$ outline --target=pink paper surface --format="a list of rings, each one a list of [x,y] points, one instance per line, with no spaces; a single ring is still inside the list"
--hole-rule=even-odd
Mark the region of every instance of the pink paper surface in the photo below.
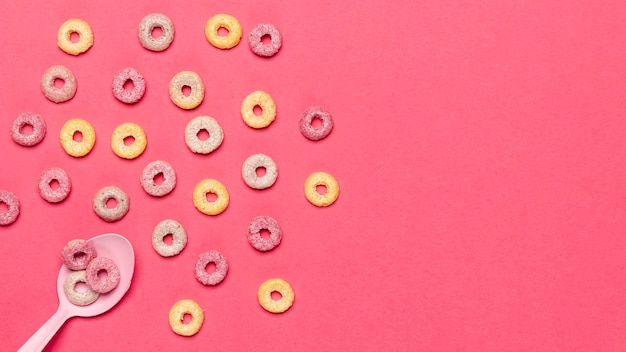
[[[131,240],[137,257],[130,291],[114,309],[96,318],[70,318],[52,340],[46,350],[135,351],[141,350],[284,351],[618,351],[626,349],[626,173],[625,169],[626,7],[622,1],[280,1],[246,2],[166,1],[46,2],[29,0],[0,2],[2,45],[0,98],[0,187],[18,195],[22,211],[15,224],[1,228],[0,350],[15,351],[55,312],[58,302],[55,284],[61,262],[60,251],[67,241],[114,231]],[[184,129],[190,118],[209,114],[220,122],[226,136],[220,149],[206,156],[191,154],[184,142]],[[153,11],[167,14],[175,24],[176,36],[170,49],[157,54],[141,48],[137,36],[138,21]],[[202,106],[189,112],[177,108],[168,98],[168,84],[173,75],[186,69],[199,73],[207,90]],[[74,159],[62,150],[58,138],[63,123],[72,118],[86,119],[96,128],[97,142],[89,156]],[[78,81],[78,92],[71,102],[53,104],[41,94],[39,83],[44,70],[57,63],[70,67]],[[258,131],[245,126],[239,111],[243,97],[255,90],[267,91],[275,100],[279,114],[271,127]],[[216,178],[226,185],[232,199],[226,212],[212,218],[195,210],[191,197],[194,185],[204,178]],[[218,13],[232,14],[243,24],[244,40],[231,50],[218,50],[208,43],[203,32],[207,19]],[[189,235],[188,246],[175,258],[162,258],[151,248],[153,226],[167,217],[181,222]],[[241,177],[241,163],[252,153],[268,153],[278,164],[279,178],[272,188],[258,192],[247,187]],[[56,30],[69,17],[87,20],[94,32],[94,47],[76,58],[56,47]],[[112,152],[109,141],[114,128],[124,122],[135,122],[145,129],[149,146],[138,159],[124,161]],[[138,181],[145,165],[160,158],[175,167],[179,183],[170,195],[157,199],[145,194]],[[188,338],[173,334],[168,323],[169,308],[178,300],[187,298],[197,301],[207,315],[200,333]],[[284,278],[295,289],[295,304],[285,314],[271,315],[259,306],[256,296],[259,284],[272,277]],[[101,187],[113,184],[129,193],[131,209],[123,220],[108,224],[93,214],[92,199]],[[303,194],[304,179],[315,170],[333,173],[342,188],[338,201],[327,209],[309,205]],[[257,214],[277,218],[285,234],[279,247],[268,253],[257,252],[247,243],[246,228]],[[12,119],[28,110],[44,116],[49,130],[42,143],[29,149],[13,143],[9,132]],[[113,75],[124,67],[136,67],[145,77],[148,91],[139,103],[131,106],[118,102],[110,92]],[[52,206],[39,196],[36,183],[42,170],[54,166],[64,168],[72,178],[72,194],[63,202]],[[224,282],[206,288],[193,277],[197,255],[212,248],[229,257],[230,270]],[[257,23],[274,23],[285,38],[279,54],[269,60],[255,56],[244,39]],[[332,113],[336,125],[330,136],[316,143],[303,138],[298,129],[299,114],[314,104]]]

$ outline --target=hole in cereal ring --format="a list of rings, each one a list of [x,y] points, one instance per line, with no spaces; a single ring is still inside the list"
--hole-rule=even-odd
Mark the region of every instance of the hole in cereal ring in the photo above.
[[[54,190],[58,189],[60,185],[58,180],[54,179],[52,179],[49,183],[49,185],[50,189]]]
[[[7,212],[8,212],[9,208],[7,204],[1,201],[0,202],[0,214]]]
[[[325,195],[327,192],[327,187],[324,185],[317,185],[316,188],[316,192],[321,195]]]
[[[206,196],[206,200],[209,202],[214,202],[218,199],[217,194],[216,194],[212,192],[207,192],[205,196]]]
[[[156,38],[154,39],[161,37],[163,34],[163,30],[162,28],[157,26],[158,27],[154,27],[151,31],[151,34],[152,38]]]
[[[224,37],[229,35],[229,30],[227,28],[223,27],[219,27],[217,31],[217,34],[220,36]]]
[[[183,318],[182,316],[181,322],[184,324],[189,324],[193,320],[193,316],[192,315],[188,313],[184,313]]]
[[[70,41],[75,44],[76,42],[77,44],[80,40],[80,34],[77,32],[71,32],[70,35]]]
[[[266,168],[261,166],[262,167],[257,167],[255,171],[257,177],[263,177],[266,173],[267,172]]]
[[[106,208],[111,209],[113,209],[117,207],[117,202],[114,198],[110,198],[106,200]]]
[[[272,291],[270,295],[273,301],[274,300],[278,300],[282,299],[282,294],[280,292],[276,291]]]
[[[83,282],[79,281],[78,283],[77,281],[74,287],[74,291],[78,293],[83,293],[88,291],[89,287],[85,282]]]
[[[128,146],[132,145],[135,141],[135,138],[132,136],[128,136],[123,139],[125,145]]]
[[[20,134],[25,135],[30,135],[34,133],[34,127],[30,124],[27,123],[20,127],[19,132]]]
[[[264,239],[269,239],[271,234],[271,232],[267,229],[262,229],[258,232],[260,232],[260,236]]]
[[[153,178],[153,183],[156,185],[161,185],[163,184],[165,180],[164,176],[162,172],[158,172]]]
[[[184,85],[181,89],[182,94],[186,97],[189,97],[191,94],[191,87],[186,85]]]
[[[75,131],[73,135],[73,140],[78,143],[82,142],[83,140],[83,136],[82,132],[78,131]]]
[[[263,110],[259,105],[255,105],[252,110],[255,115],[257,116],[261,116],[263,112]]]
[[[314,117],[311,122],[311,126],[316,129],[318,129],[322,127],[323,126],[323,122],[321,118],[317,117]]]
[[[127,79],[124,83],[123,85],[123,89],[126,90],[134,90],[134,83],[131,79]]]
[[[213,262],[209,262],[205,267],[206,272],[210,274],[216,271],[216,264]]]
[[[271,43],[271,36],[268,34],[266,34],[261,37],[261,42],[266,45]]]
[[[64,87],[65,83],[65,81],[61,78],[55,78],[53,83],[54,87],[60,89]]]
[[[163,243],[164,243],[169,246],[170,245],[172,245],[173,241],[173,236],[172,234],[168,234],[163,237]]]
[[[73,254],[73,258],[78,261],[79,261],[87,256],[86,255],[84,252],[80,251]]]
[[[199,140],[204,141],[208,140],[210,137],[210,133],[205,129],[200,129],[196,135]]]
[[[97,276],[99,280],[107,280],[108,276],[108,271],[105,269],[101,269],[97,272]]]

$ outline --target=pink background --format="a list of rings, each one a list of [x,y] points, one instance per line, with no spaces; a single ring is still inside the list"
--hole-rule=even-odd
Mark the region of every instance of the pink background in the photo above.
[[[136,252],[135,277],[127,295],[112,311],[94,318],[75,318],[65,323],[47,350],[104,350],[325,351],[332,350],[459,351],[617,351],[626,349],[626,216],[626,122],[624,115],[626,76],[626,7],[622,1],[231,1],[123,1],[93,2],[4,0],[0,5],[2,37],[0,103],[0,189],[12,190],[21,200],[22,212],[15,224],[1,228],[0,350],[16,350],[55,312],[58,302],[55,287],[62,246],[70,239],[115,231],[129,238]],[[268,61],[252,54],[245,41],[227,52],[212,47],[203,36],[206,20],[218,12],[238,17],[246,36],[257,23],[272,22],[282,31],[285,42],[279,54]],[[197,115],[213,115],[225,129],[223,146],[208,156],[193,155],[183,143],[186,122]],[[177,27],[175,41],[167,51],[158,54],[141,48],[136,33],[140,19],[152,11],[167,14]],[[63,122],[75,117],[87,119],[96,128],[97,142],[92,152],[81,160],[66,155],[57,140]],[[168,99],[169,79],[181,70],[195,70],[206,83],[205,101],[194,111],[182,111]],[[67,65],[78,79],[78,92],[70,102],[55,105],[40,94],[39,81],[46,68],[55,64]],[[195,183],[213,177],[225,184],[231,195],[230,207],[220,216],[208,217],[195,210],[190,197]],[[189,245],[179,256],[166,259],[155,254],[150,240],[153,227],[166,217],[180,221],[189,233]],[[239,114],[240,101],[249,93],[260,88],[275,99],[279,115],[267,130],[247,128]],[[88,21],[94,30],[95,45],[78,58],[64,54],[55,44],[59,25],[73,16]],[[279,166],[279,179],[272,189],[251,191],[241,180],[241,162],[254,152],[271,155]],[[131,212],[119,222],[105,224],[90,209],[95,192],[112,183],[131,195]],[[166,317],[172,304],[183,297],[196,300],[207,314],[201,331],[189,339],[172,333]],[[138,182],[144,166],[156,158],[171,162],[179,175],[175,191],[162,199],[149,197]],[[143,155],[132,161],[119,159],[110,149],[110,136],[116,125],[131,121],[144,127],[149,143]],[[273,315],[260,308],[255,295],[261,281],[279,276],[293,285],[296,304],[285,314]],[[246,229],[251,218],[263,214],[274,216],[284,229],[284,242],[271,253],[256,252],[246,241]],[[339,200],[329,208],[315,208],[304,199],[302,185],[309,173],[322,170],[332,173],[342,186]],[[49,131],[41,145],[26,149],[10,140],[10,122],[23,111],[39,112],[46,120]],[[130,65],[144,74],[148,88],[143,100],[132,107],[118,102],[110,93],[113,74]],[[51,165],[65,168],[73,182],[72,193],[62,204],[50,205],[37,194],[38,174]],[[215,287],[204,287],[193,276],[197,255],[211,248],[227,255],[232,266],[225,281]],[[333,114],[336,126],[329,138],[314,144],[299,134],[297,119],[311,105],[321,105]]]

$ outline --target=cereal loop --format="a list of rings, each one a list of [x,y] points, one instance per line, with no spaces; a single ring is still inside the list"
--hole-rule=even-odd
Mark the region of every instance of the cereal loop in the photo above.
[[[201,181],[195,186],[193,194],[193,201],[196,208],[201,212],[207,215],[217,215],[223,212],[227,207],[229,203],[229,195],[225,186],[218,181],[213,179],[206,179]],[[206,198],[209,193],[217,195],[217,199],[213,201],[210,201]]]
[[[39,144],[43,139],[47,130],[47,126],[44,119],[38,114],[30,112],[26,112],[18,115],[13,121],[11,127],[11,132],[12,138],[17,144],[29,147]],[[32,127],[32,132],[27,134],[24,128],[28,126]]]
[[[198,281],[205,285],[216,285],[223,281],[228,271],[228,261],[222,254],[214,250],[210,250],[210,251],[200,254],[195,267],[195,274]],[[207,265],[210,263],[215,264],[215,270],[211,273],[207,272]]]
[[[77,89],[77,85],[75,77],[71,71],[67,67],[60,65],[54,65],[47,69],[42,76],[41,83],[41,89],[46,98],[55,103],[60,103],[68,101],[74,97]],[[55,82],[58,80],[63,82],[62,87],[56,87]]]
[[[222,49],[229,49],[235,47],[240,41],[242,34],[242,28],[238,20],[233,16],[225,14],[217,14],[208,20],[205,27],[205,36],[210,43],[217,48]],[[222,36],[217,32],[221,27],[228,31],[228,35]]]
[[[335,178],[330,174],[323,172],[315,172],[306,179],[304,187],[305,196],[311,203],[319,207],[325,207],[334,203],[338,197],[339,193],[339,186]],[[326,189],[326,193],[322,194],[318,193],[317,186],[324,186]]]
[[[187,236],[183,227],[178,221],[167,219],[160,222],[155,228],[152,235],[152,243],[153,247],[158,254],[164,257],[169,257],[177,255],[185,248],[187,241]],[[168,235],[172,235],[172,243],[168,244],[164,242],[164,238]]]
[[[178,73],[171,79],[169,87],[169,93],[171,101],[176,105],[182,109],[188,110],[193,109],[200,105],[204,97],[204,85],[200,77],[197,73],[190,71],[183,71]],[[184,87],[190,88],[190,93],[187,97],[183,92]]]
[[[261,284],[258,291],[258,301],[263,308],[269,312],[274,313],[282,313],[289,309],[292,305],[294,300],[294,292],[290,285],[285,281],[276,277],[275,279],[270,279]],[[271,292],[278,292],[282,297],[275,301],[271,296]]]
[[[0,211],[0,225],[3,226],[9,225],[15,222],[20,212],[20,203],[18,199],[12,192],[4,190],[0,190],[0,203],[5,205],[7,208],[6,212]]]
[[[274,120],[276,116],[276,106],[270,95],[263,91],[256,91],[251,93],[243,100],[241,108],[241,115],[245,123],[249,126],[257,129],[269,126]],[[254,112],[254,106],[259,106],[263,113],[258,117]]]
[[[114,76],[112,86],[113,95],[120,101],[127,104],[133,104],[139,101],[145,93],[146,85],[143,75],[133,68],[128,67],[121,70]],[[127,90],[124,86],[129,80],[132,84],[133,88]]]
[[[204,320],[204,313],[200,306],[195,301],[188,299],[184,299],[175,303],[171,308],[169,314],[169,323],[172,331],[181,336],[191,336],[197,333],[200,329]],[[191,321],[187,323],[182,322],[186,314],[191,315]]]
[[[242,165],[242,177],[245,183],[250,187],[254,189],[265,189],[270,187],[275,183],[278,176],[278,170],[276,164],[272,158],[264,154],[254,154],[247,158]],[[261,176],[257,176],[257,168],[265,169],[265,174]]]
[[[58,31],[57,38],[57,44],[60,49],[69,54],[74,55],[78,55],[88,50],[93,44],[93,33],[91,28],[88,23],[80,19],[69,19],[62,24]],[[72,42],[71,36],[75,32],[79,37],[76,43]]]
[[[95,247],[89,242],[83,239],[74,239],[67,243],[62,250],[61,256],[65,265],[71,270],[85,270],[90,261],[97,257],[97,253]]]
[[[75,157],[81,157],[87,155],[92,149],[95,143],[96,137],[95,131],[90,123],[81,119],[71,119],[66,122],[62,128],[60,134],[60,141],[62,146],[66,152],[68,154]],[[82,137],[75,139],[75,135],[79,134]]]
[[[276,54],[279,50],[282,44],[282,37],[277,28],[273,24],[265,23],[256,26],[250,33],[248,40],[251,49],[256,55],[264,57],[270,57]],[[270,42],[266,44],[261,41],[264,36],[270,36]]]
[[[94,212],[102,219],[108,222],[113,222],[122,219],[127,213],[129,209],[129,198],[126,193],[116,186],[107,186],[98,191],[94,198],[93,205]],[[107,207],[107,202],[111,199],[115,201],[115,206],[111,208]]]
[[[141,45],[145,48],[152,51],[158,52],[166,50],[171,44],[174,38],[174,32],[175,34],[174,26],[170,18],[163,14],[155,13],[146,16],[142,19],[138,27],[138,35]],[[153,37],[153,29],[160,28],[162,32],[161,36],[157,37]]]
[[[50,168],[44,171],[40,176],[38,185],[40,194],[42,198],[51,203],[58,203],[64,200],[69,195],[71,188],[71,182],[68,175],[62,168],[54,167],[55,168]],[[57,183],[57,187],[53,189],[52,185],[53,181]]]
[[[280,244],[282,237],[282,231],[277,221],[273,218],[269,216],[257,216],[250,224],[248,228],[248,241],[254,248],[260,251],[270,251]],[[261,230],[268,230],[270,234],[269,238],[263,238],[261,235]]]
[[[309,107],[300,118],[299,122],[301,133],[307,138],[314,141],[321,140],[329,135],[333,128],[333,120],[331,114],[319,107]],[[313,127],[313,119],[318,119],[322,122],[320,127]]]
[[[190,121],[185,128],[185,143],[192,152],[200,154],[208,154],[217,149],[222,143],[224,136],[222,128],[216,120],[209,116],[198,116]],[[206,131],[209,135],[208,139],[202,140],[198,136],[201,131]]]
[[[136,158],[142,154],[146,148],[147,142],[146,136],[144,130],[138,125],[131,122],[120,124],[113,132],[111,142],[111,146],[114,153],[118,156],[125,159],[132,159]],[[131,139],[131,142],[128,146],[126,143],[126,138]]]
[[[120,272],[118,267],[114,261],[105,257],[96,257],[89,262],[86,269],[86,283],[91,289],[99,293],[106,293],[111,291],[116,287],[117,287],[120,281]],[[99,275],[100,271],[105,271],[107,275]]]
[[[80,292],[76,290],[76,285],[80,282],[87,283],[85,270],[78,270],[70,273],[64,282],[63,289],[68,301],[75,305],[81,306],[85,306],[90,304],[97,300],[100,294],[87,286],[86,290]]]
[[[176,173],[172,166],[166,162],[159,159],[148,164],[143,170],[141,178],[141,184],[146,193],[152,196],[161,197],[170,193],[176,187]],[[158,175],[162,175],[163,179],[163,182],[159,184],[156,183],[155,179]]]

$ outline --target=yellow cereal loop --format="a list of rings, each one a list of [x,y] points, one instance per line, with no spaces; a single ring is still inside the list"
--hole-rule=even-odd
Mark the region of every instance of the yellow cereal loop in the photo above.
[[[207,215],[217,215],[223,212],[227,207],[229,203],[229,195],[225,186],[218,181],[213,179],[206,179],[201,181],[195,186],[193,194],[193,201],[196,208],[201,212]],[[213,201],[209,201],[206,194],[215,194],[218,198]]]
[[[242,28],[239,22],[235,17],[225,14],[217,14],[208,20],[205,27],[205,35],[208,41],[214,46],[220,49],[230,49],[238,44],[242,35]],[[228,34],[224,36],[219,35],[218,31],[220,27],[228,30]]]
[[[63,126],[60,133],[60,141],[62,146],[66,152],[68,154],[75,157],[81,157],[87,155],[92,149],[95,143],[96,137],[95,131],[91,124],[84,120],[80,119],[70,119]],[[77,134],[82,136],[75,139]]]
[[[57,33],[57,44],[60,49],[69,54],[74,55],[78,55],[88,50],[93,44],[93,33],[91,28],[88,23],[80,19],[69,19],[62,24]],[[78,34],[79,38],[76,43],[72,42],[71,37],[72,32]]]
[[[339,186],[335,178],[330,174],[323,172],[315,172],[306,179],[304,186],[305,197],[313,204],[319,207],[325,207],[334,203],[338,197],[339,193]],[[322,186],[326,187],[326,193],[322,194],[318,193],[317,186]]]
[[[245,123],[249,126],[257,129],[269,126],[274,120],[276,116],[276,106],[273,100],[269,94],[263,91],[256,91],[251,93],[243,100],[241,108],[241,115]],[[259,106],[263,113],[258,117],[254,112],[254,106]]]
[[[114,153],[120,157],[126,159],[134,159],[143,153],[146,147],[147,143],[145,132],[139,125],[131,122],[120,124],[113,132],[111,140],[111,146]],[[130,137],[133,139],[132,143],[126,146],[125,139]]]
[[[204,313],[200,306],[195,301],[188,299],[183,299],[175,303],[171,308],[169,314],[169,323],[172,331],[181,336],[191,336],[197,333],[200,329],[204,320]],[[185,314],[189,314],[192,320],[187,323],[183,322]]]
[[[270,279],[260,285],[257,296],[259,303],[266,311],[273,313],[282,313],[289,309],[292,305],[295,297],[292,287],[285,281],[279,278],[276,278]],[[280,299],[274,300],[271,296],[271,292],[278,292],[282,296]]]

